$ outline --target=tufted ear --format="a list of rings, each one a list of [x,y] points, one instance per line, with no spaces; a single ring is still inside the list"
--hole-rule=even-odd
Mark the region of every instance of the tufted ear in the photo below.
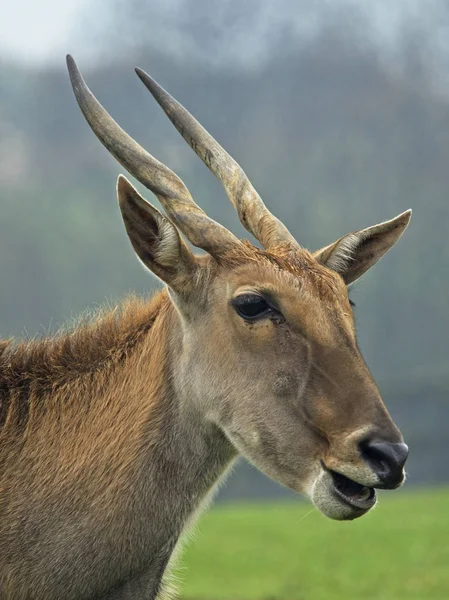
[[[358,279],[386,253],[399,239],[410,221],[412,211],[408,210],[393,219],[356,232],[350,233],[328,246],[316,251],[313,255],[317,261],[340,274],[348,285]]]
[[[117,192],[119,204],[127,233],[135,252],[144,265],[176,292],[184,292],[191,286],[192,278],[198,267],[195,257],[182,239],[177,229],[171,221],[143,198],[124,176],[120,175],[117,184]]]

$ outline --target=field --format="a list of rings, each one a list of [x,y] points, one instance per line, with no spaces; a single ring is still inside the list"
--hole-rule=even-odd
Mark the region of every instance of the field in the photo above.
[[[382,493],[378,506],[372,513],[357,521],[340,523],[327,520],[307,505],[293,504],[250,505],[215,508],[200,520],[197,532],[184,553],[178,573],[181,581],[182,598],[186,600],[332,600],[449,600],[449,492],[447,488],[429,491]]]

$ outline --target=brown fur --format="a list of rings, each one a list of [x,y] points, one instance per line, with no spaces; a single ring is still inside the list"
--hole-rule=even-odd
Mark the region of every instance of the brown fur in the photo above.
[[[216,259],[205,257],[187,258],[180,270],[191,264],[192,277],[180,276],[170,267],[175,296],[160,291],[150,302],[131,298],[120,308],[106,312],[57,337],[19,343],[3,342],[0,348],[1,429],[0,436],[0,556],[8,557],[6,563],[0,560],[0,588],[6,600],[67,598],[73,600],[154,598],[179,534],[239,450],[270,476],[295,489],[307,492],[311,471],[289,467],[291,457],[321,454],[329,467],[370,476],[348,439],[347,431],[362,431],[369,416],[390,431],[392,425],[356,349],[345,284],[340,276],[317,262],[309,252],[284,245],[266,253],[245,241]],[[229,300],[242,285],[270,289],[278,299],[288,323],[257,323],[247,329],[229,306]],[[305,399],[298,370],[302,370],[305,334],[315,357],[308,372],[308,395],[319,399],[319,412]],[[358,400],[362,385],[372,398],[374,409],[351,409],[351,403]],[[246,348],[249,343],[256,352],[255,370],[248,381],[244,363],[253,361]],[[293,407],[302,401],[302,418],[279,412],[282,405]],[[358,391],[347,398],[348,379],[354,377]],[[347,364],[325,364],[337,352]],[[341,405],[327,402],[337,391]],[[221,344],[210,344],[211,330]],[[251,403],[267,394],[267,403]],[[260,430],[252,441],[252,427]],[[277,441],[277,430],[285,432]]]
[[[144,519],[145,511],[139,504],[145,498],[138,491],[139,472],[153,446],[159,443],[164,415],[170,412],[166,373],[168,347],[167,338],[172,306],[165,292],[161,292],[149,303],[132,298],[118,311],[110,311],[91,322],[55,338],[26,342],[13,346],[10,342],[3,350],[0,367],[4,421],[0,431],[0,551],[0,597],[13,599],[62,597],[56,570],[64,581],[64,569],[74,569],[67,560],[66,544],[53,541],[40,558],[32,557],[46,538],[50,539],[71,514],[82,534],[84,518],[104,536],[100,547],[110,542],[119,549],[122,544],[139,544],[129,512]],[[82,585],[74,578],[73,584],[64,583],[64,595],[70,598],[90,598],[95,589],[101,589],[106,566],[99,562],[96,577]],[[124,569],[139,568],[139,558],[130,553]],[[34,523],[32,536],[22,536],[27,522]],[[78,542],[87,551],[92,541],[85,535]],[[105,580],[120,581],[120,567]],[[67,542],[74,544],[78,533],[67,533]],[[24,578],[18,576],[19,571],[29,563]],[[92,555],[91,568],[97,559]],[[47,581],[52,571],[54,580]],[[137,496],[128,496],[132,489]],[[10,532],[5,540],[6,526]]]
[[[307,283],[322,300],[333,299],[336,293],[342,294],[346,297],[345,287],[341,285],[341,279],[337,273],[326,268],[315,260],[310,252],[306,248],[298,249],[287,244],[274,247],[268,252],[255,247],[248,241],[244,240],[242,244],[233,248],[219,257],[219,263],[231,271],[243,265],[251,264],[260,266],[264,264],[278,269],[279,273],[289,273],[293,275],[298,286]]]
[[[70,331],[63,331],[54,336],[16,343],[12,340],[0,340],[0,425],[8,419],[8,411],[24,414],[30,410],[30,401],[44,403],[46,394],[55,394],[61,386],[75,383],[80,377],[108,372],[122,362],[138,344],[143,341],[158,316],[171,306],[165,290],[155,295],[150,301],[131,296],[120,306],[100,312],[77,324]],[[309,279],[323,299],[337,291],[337,275],[318,264],[307,250],[292,250],[288,246],[275,248],[269,253],[255,247],[248,242],[244,243],[221,256],[217,266],[230,270],[252,263],[259,266],[265,262],[269,266],[275,265],[281,271],[289,272],[303,282]],[[33,389],[32,398],[28,397],[31,385]],[[91,382],[95,387],[96,381],[94,377]]]
[[[21,415],[20,421],[27,421],[27,413],[36,409],[45,410],[45,399],[50,393],[54,396],[59,389],[70,384],[75,386],[79,384],[80,379],[89,377],[94,394],[96,385],[100,385],[95,376],[103,376],[122,363],[135,347],[146,339],[146,335],[151,329],[157,317],[166,312],[170,305],[166,292],[160,292],[149,302],[132,296],[120,307],[100,313],[86,322],[79,324],[69,331],[64,331],[53,337],[20,342],[16,345],[12,340],[0,341],[0,424],[13,419],[12,414]]]
[[[131,299],[120,309],[111,311],[54,338],[18,343],[0,341],[0,600],[153,600],[160,595],[163,577],[182,533],[187,529],[239,453],[276,481],[308,496],[319,510],[332,519],[353,519],[366,513],[376,502],[373,488],[401,486],[407,449],[384,404],[358,348],[346,286],[367,271],[396,242],[409,222],[410,213],[346,236],[312,255],[300,247],[285,227],[270,214],[240,168],[194,119],[147,76],[143,78],[184,136],[224,184],[245,225],[259,237],[265,251],[244,242],[207,217],[195,203],[182,182],[123,132],[90,93],[72,59],[67,59],[74,89],[83,113],[101,140],[118,159],[159,197],[171,220],[147,203],[125,178],[119,177],[117,193],[126,230],[139,260],[169,286],[148,302]],[[199,257],[193,254],[176,228],[209,254]],[[344,480],[355,493],[344,494],[337,482]],[[245,314],[249,305],[257,314]]]

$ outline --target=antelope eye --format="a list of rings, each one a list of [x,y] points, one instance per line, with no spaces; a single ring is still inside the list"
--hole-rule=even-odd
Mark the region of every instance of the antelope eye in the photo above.
[[[262,296],[255,294],[248,294],[250,293],[240,295],[233,299],[231,303],[239,316],[248,321],[252,321],[267,317],[273,312],[272,308]]]

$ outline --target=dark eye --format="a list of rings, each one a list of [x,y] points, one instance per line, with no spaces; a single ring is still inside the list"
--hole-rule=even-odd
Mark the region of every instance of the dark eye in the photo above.
[[[269,316],[273,311],[273,310],[264,298],[256,294],[248,294],[250,293],[240,295],[235,298],[231,302],[237,313],[244,319],[248,321],[260,319]]]

